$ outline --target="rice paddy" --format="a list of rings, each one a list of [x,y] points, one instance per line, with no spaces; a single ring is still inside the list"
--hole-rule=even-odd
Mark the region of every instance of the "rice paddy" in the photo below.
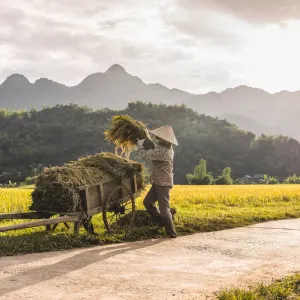
[[[171,206],[177,209],[175,220],[176,229],[179,235],[227,229],[272,220],[276,220],[300,217],[300,185],[246,185],[244,186],[175,186],[171,192]],[[146,227],[134,228],[127,232],[116,235],[111,235],[106,232],[102,219],[102,214],[97,214],[93,219],[95,230],[99,235],[95,236],[88,235],[82,228],[78,236],[74,235],[72,230],[66,229],[63,225],[59,225],[54,233],[47,234],[43,227],[0,233],[0,256],[13,255],[20,253],[26,253],[50,251],[110,243],[114,243],[160,237],[165,231],[154,227]],[[0,214],[14,212],[27,212],[31,204],[31,189],[0,189]],[[137,199],[137,209],[143,209],[142,197]],[[0,227],[12,223],[0,221]]]

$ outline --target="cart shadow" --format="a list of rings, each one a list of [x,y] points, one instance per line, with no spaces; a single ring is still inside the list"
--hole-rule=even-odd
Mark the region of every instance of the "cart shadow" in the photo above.
[[[107,260],[107,259],[112,258],[130,251],[146,248],[164,242],[164,239],[158,239],[156,240],[149,240],[141,242],[130,243],[114,246],[101,246],[94,249],[84,251],[67,258],[56,263],[39,267],[17,274],[7,277],[1,279],[0,284],[0,296],[23,289],[23,288],[38,284],[67,274],[84,268],[89,265]],[[61,253],[57,253],[57,255],[61,255]],[[78,252],[77,250],[72,252]]]
[[[29,264],[32,262],[36,262],[40,260],[47,259],[54,257],[58,255],[58,251],[51,251],[53,252],[49,252],[39,253],[39,259],[36,258],[36,253],[22,254],[7,256],[0,256],[0,270],[4,268],[8,268],[15,265]],[[71,249],[69,250],[61,250],[61,252],[74,252],[79,249]]]

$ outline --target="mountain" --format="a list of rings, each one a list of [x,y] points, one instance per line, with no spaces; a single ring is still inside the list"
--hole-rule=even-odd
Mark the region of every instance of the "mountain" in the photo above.
[[[124,109],[129,102],[137,101],[150,102],[157,104],[164,103],[168,105],[185,104],[201,113],[215,117],[226,118],[243,128],[258,133],[266,133],[283,134],[300,139],[300,134],[298,130],[300,123],[298,116],[300,108],[300,91],[294,92],[283,91],[279,93],[272,94],[260,89],[243,86],[227,89],[219,94],[214,92],[198,95],[192,94],[176,89],[170,89],[160,84],[147,84],[137,77],[130,74],[120,65],[113,65],[105,73],[97,73],[90,75],[77,85],[70,87],[44,78],[31,83],[22,75],[16,74],[9,76],[0,86],[0,107],[4,108],[21,109],[41,108],[43,105],[48,106],[73,103],[90,107],[94,109],[108,108],[113,109]]]
[[[241,129],[243,129],[252,132],[257,135],[263,135],[261,134],[271,135],[275,135],[280,133],[280,130],[270,127],[259,122],[251,118],[239,115],[233,114],[224,114],[219,117],[219,118],[228,121],[228,122],[236,125]]]
[[[159,84],[146,84],[140,79],[127,73],[125,69],[119,65],[113,65],[104,73],[99,73],[91,74],[76,86],[69,87],[47,79],[40,79],[32,84],[23,75],[15,74],[7,78],[0,87],[0,107],[4,108],[21,109],[42,108],[43,105],[48,106],[52,106],[56,104],[66,104],[73,103],[81,105],[85,105],[95,109],[107,108],[114,109],[123,109],[127,106],[128,102],[139,100],[156,103],[164,102],[170,104],[187,102],[191,95],[185,92],[173,89],[173,91]]]

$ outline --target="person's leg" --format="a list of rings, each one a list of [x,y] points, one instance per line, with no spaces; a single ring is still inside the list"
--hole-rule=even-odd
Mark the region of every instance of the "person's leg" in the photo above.
[[[162,218],[160,213],[158,209],[155,204],[156,201],[158,201],[157,196],[155,185],[152,185],[152,186],[150,189],[143,202],[145,207],[147,211],[154,220],[160,222],[158,223],[162,223]]]
[[[170,210],[170,193],[171,187],[161,186],[156,185],[155,188],[159,206],[159,210],[162,218],[163,219],[166,232],[170,237],[175,237],[177,236],[174,225],[172,217]]]

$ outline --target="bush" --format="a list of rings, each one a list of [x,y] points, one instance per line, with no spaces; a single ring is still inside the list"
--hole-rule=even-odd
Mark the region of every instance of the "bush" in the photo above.
[[[220,176],[215,180],[215,184],[218,185],[232,185],[233,183],[233,181],[231,177],[231,168],[227,167],[228,168],[224,168],[224,169],[221,176]]]
[[[25,184],[27,185],[31,185],[35,183],[36,177],[28,177],[26,178],[25,179]]]
[[[194,169],[194,170],[193,174],[188,174],[187,173],[186,178],[189,183],[189,184],[196,185],[211,185],[213,182],[213,175],[212,177],[211,173],[207,173],[206,166],[206,160],[202,159],[201,159],[199,163]]]
[[[269,177],[268,179],[268,183],[271,184],[279,184],[280,183],[279,178],[275,177]]]
[[[210,174],[208,174],[202,179],[202,183],[205,185],[209,185],[213,184],[213,182],[214,180],[212,175]]]
[[[247,180],[244,178],[239,178],[235,180],[234,183],[236,185],[249,185],[254,183]]]
[[[300,184],[300,177],[299,177],[295,174],[291,176],[288,176],[284,181],[285,184]]]
[[[7,185],[8,188],[13,188],[17,186],[17,183],[15,182],[11,182],[9,179],[9,183]]]
[[[209,174],[205,176],[201,179],[197,179],[193,178],[190,182],[190,184],[195,185],[210,185],[212,184],[214,180],[212,176],[212,175]]]
[[[222,177],[222,176],[220,177],[215,180],[215,184],[218,185],[232,185],[233,183],[232,179],[230,178]]]

